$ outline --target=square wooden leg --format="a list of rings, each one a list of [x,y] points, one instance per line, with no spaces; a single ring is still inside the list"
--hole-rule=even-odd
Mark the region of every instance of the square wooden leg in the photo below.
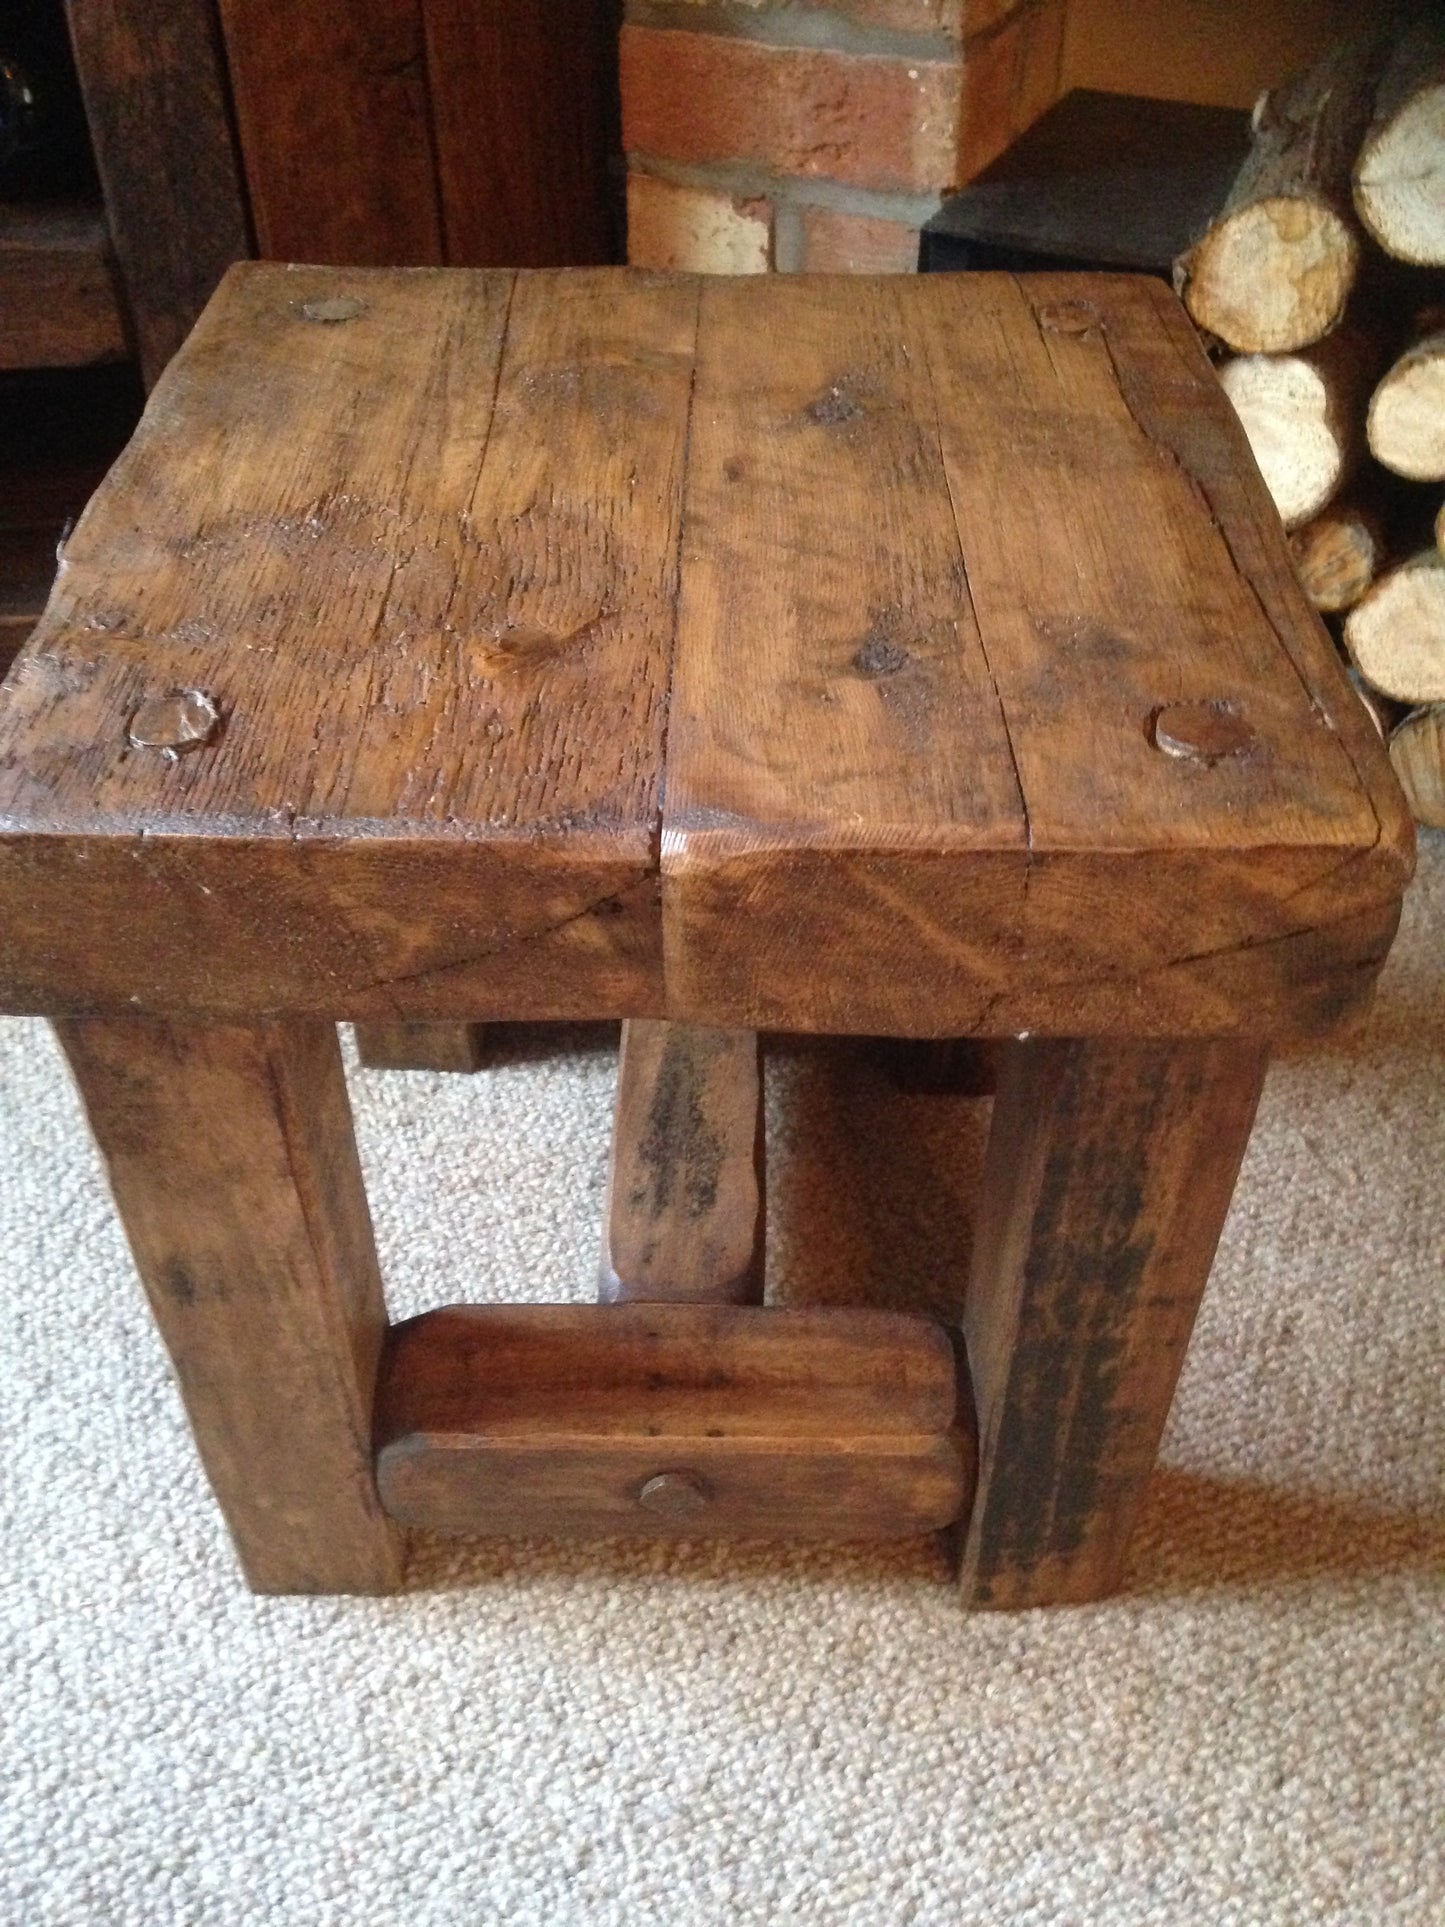
[[[485,1052],[485,1025],[472,1023],[431,1021],[427,1022],[357,1023],[354,1028],[361,1064],[374,1069],[437,1071],[470,1073],[482,1068]]]
[[[1240,1041],[1048,1040],[1010,1045],[1002,1054],[964,1327],[978,1420],[980,1472],[960,1568],[965,1599],[974,1606],[1021,1607],[1094,1601],[1115,1589],[1252,1125],[1267,1056],[1262,1048]]]
[[[137,1020],[71,1020],[57,1025],[107,1166],[116,1203],[159,1328],[171,1355],[202,1459],[252,1587],[258,1592],[386,1592],[401,1581],[401,1542],[376,1497],[371,1450],[372,1402],[386,1316],[335,1028],[315,1021],[208,1027]]]

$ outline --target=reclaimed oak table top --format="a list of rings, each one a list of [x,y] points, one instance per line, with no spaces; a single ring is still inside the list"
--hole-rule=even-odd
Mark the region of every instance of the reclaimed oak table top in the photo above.
[[[1366,996],[1390,942],[1413,855],[1411,826],[1375,734],[1291,572],[1280,525],[1185,314],[1161,283],[1110,276],[688,277],[621,271],[338,270],[245,264],[229,274],[68,543],[49,608],[0,693],[0,1009],[407,1020],[659,1015],[706,1024],[904,1034],[1280,1034],[1324,1026]]]

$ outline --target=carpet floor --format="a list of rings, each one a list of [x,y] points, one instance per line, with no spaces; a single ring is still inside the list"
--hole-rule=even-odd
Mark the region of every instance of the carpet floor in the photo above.
[[[1445,1919],[1445,1314],[1445,838],[1430,838],[1374,1015],[1355,1036],[1286,1055],[1273,1068],[1121,1599],[1052,1615],[964,1616],[933,1544],[888,1549],[416,1542],[408,1592],[391,1600],[256,1600],[241,1589],[57,1051],[42,1024],[0,1024],[0,1531],[0,1921],[24,1925],[283,1927],[800,1923],[956,1927],[963,1923],[1437,1923]],[[503,1033],[495,1067],[473,1079],[350,1071],[393,1315],[460,1298],[587,1298],[594,1272],[616,1051],[607,1031]],[[987,1106],[894,1092],[865,1052],[780,1042],[770,1059],[770,1289],[786,1300],[955,1303]]]

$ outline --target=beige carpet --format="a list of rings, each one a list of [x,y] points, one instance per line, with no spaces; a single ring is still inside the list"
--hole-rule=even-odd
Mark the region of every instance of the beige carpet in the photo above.
[[[55,1049],[39,1024],[0,1024],[3,1558],[0,1562],[0,1921],[21,1924],[301,1924],[708,1923],[1438,1923],[1445,1920],[1443,1275],[1445,1271],[1445,839],[1434,838],[1372,1023],[1361,1036],[1281,1061],[1270,1082],[1139,1540],[1128,1596],[1101,1608],[1049,1615],[964,1617],[934,1551],[419,1545],[410,1594],[388,1601],[255,1601],[240,1588]],[[514,1036],[501,1066],[474,1079],[357,1073],[354,1094],[395,1312],[457,1298],[589,1295],[614,1065],[605,1038]],[[798,1300],[922,1293],[946,1307],[964,1244],[984,1106],[894,1095],[865,1060],[794,1047],[774,1055],[773,1286]]]

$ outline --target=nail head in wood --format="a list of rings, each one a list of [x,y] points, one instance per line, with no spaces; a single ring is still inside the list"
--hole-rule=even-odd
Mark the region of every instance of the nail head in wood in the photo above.
[[[1224,758],[1243,755],[1255,746],[1255,733],[1241,715],[1228,702],[1205,702],[1167,706],[1156,714],[1153,726],[1153,738],[1156,748],[1173,757],[1212,765]]]
[[[1046,304],[1037,310],[1040,327],[1047,331],[1071,335],[1082,335],[1098,329],[1103,325],[1100,311],[1093,303],[1081,300],[1066,300]]]
[[[711,1499],[711,1494],[705,1482],[696,1474],[685,1471],[666,1471],[644,1481],[638,1492],[638,1503],[649,1512],[674,1519],[697,1515],[706,1509]]]
[[[300,304],[300,312],[305,319],[319,323],[334,324],[344,322],[364,314],[367,304],[361,298],[353,296],[341,296],[307,301]]]
[[[174,692],[143,702],[133,714],[127,728],[127,737],[132,747],[161,750],[173,758],[204,746],[212,737],[219,721],[219,711],[213,699],[202,691],[194,689]]]

